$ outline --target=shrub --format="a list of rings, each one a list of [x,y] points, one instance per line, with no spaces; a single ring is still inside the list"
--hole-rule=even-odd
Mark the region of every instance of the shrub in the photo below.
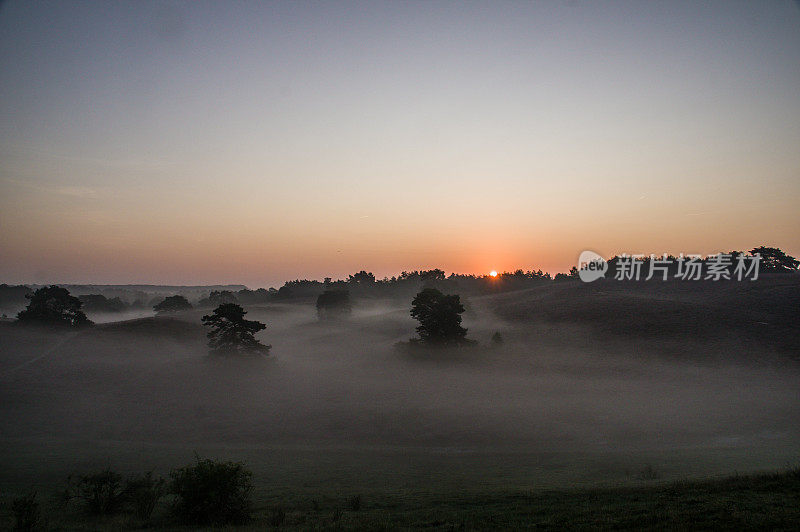
[[[97,473],[79,476],[76,489],[77,497],[83,500],[89,513],[95,515],[105,515],[113,513],[118,510],[123,500],[123,492],[121,484],[122,479],[121,475],[109,469],[106,469]]]
[[[173,509],[177,517],[188,524],[199,525],[243,524],[251,518],[252,473],[239,462],[222,462],[196,457],[196,463],[171,471],[170,491],[177,496]]]
[[[165,488],[165,480],[162,478],[154,478],[152,472],[148,472],[147,474],[129,479],[126,483],[125,494],[127,499],[131,504],[135,516],[144,521],[149,520],[158,502],[164,494]]]
[[[36,499],[36,492],[31,492],[30,494],[13,499],[12,504],[12,509],[14,520],[14,530],[29,532],[35,529],[39,521],[39,515],[40,513],[38,501]]]

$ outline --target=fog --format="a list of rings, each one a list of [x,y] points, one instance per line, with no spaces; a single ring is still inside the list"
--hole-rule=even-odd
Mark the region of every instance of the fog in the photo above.
[[[245,458],[266,482],[306,486],[336,483],[423,485],[438,482],[512,482],[529,486],[636,481],[636,472],[649,463],[668,479],[779,467],[795,459],[800,437],[796,422],[800,417],[797,362],[725,344],[688,338],[675,342],[635,336],[608,336],[579,323],[550,324],[534,317],[501,320],[497,308],[513,298],[528,299],[526,294],[476,297],[468,300],[464,323],[479,346],[451,351],[410,352],[395,345],[413,335],[415,325],[404,302],[375,301],[357,304],[350,319],[319,323],[312,303],[279,303],[250,307],[247,317],[268,324],[258,338],[273,346],[268,357],[243,359],[210,358],[198,309],[175,317],[152,317],[97,325],[77,332],[52,332],[3,324],[0,365],[0,448],[7,481],[36,480],[92,466],[113,465],[123,470],[164,469],[191,459],[193,451],[228,459]],[[500,347],[490,346],[489,337],[498,330],[507,341]]]

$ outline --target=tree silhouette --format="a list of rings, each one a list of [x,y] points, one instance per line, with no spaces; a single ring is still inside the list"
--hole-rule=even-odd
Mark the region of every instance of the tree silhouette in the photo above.
[[[361,271],[349,276],[348,281],[349,283],[358,284],[373,284],[376,280],[374,274],[370,272],[366,272],[365,270],[361,270]]]
[[[461,327],[462,319],[461,315],[465,310],[458,295],[446,295],[434,288],[427,288],[419,292],[412,301],[411,316],[421,323],[416,329],[420,337],[418,341],[428,344],[445,346],[450,345],[459,345],[470,343],[466,338],[467,329]]]
[[[110,299],[101,294],[88,294],[78,296],[78,298],[82,303],[82,308],[88,312],[109,313],[121,312],[125,310],[128,305],[118,297],[114,297]]]
[[[17,318],[19,322],[28,323],[39,323],[53,325],[75,327],[92,324],[81,309],[82,303],[77,297],[71,296],[67,289],[55,285],[37,289],[33,294],[25,295],[30,301],[26,309],[18,313]]]
[[[207,298],[201,299],[198,304],[200,307],[220,305],[228,303],[239,303],[235,294],[228,290],[224,290],[220,291],[212,291]]]
[[[242,307],[234,303],[225,303],[218,306],[211,315],[202,316],[203,325],[212,328],[207,334],[209,341],[209,346],[214,354],[233,354],[256,353],[267,354],[272,346],[261,344],[254,336],[257,332],[266,328],[265,324],[257,321],[243,319],[246,312]]]
[[[800,261],[793,257],[788,255],[779,248],[761,246],[751,250],[750,255],[760,254],[761,258],[761,262],[760,267],[767,271],[797,270],[800,265]]]
[[[184,296],[180,295],[167,296],[163,301],[162,301],[152,308],[159,314],[172,313],[192,309],[192,306]]]
[[[347,316],[352,312],[348,290],[327,290],[318,296],[316,303],[317,314],[320,320],[329,320]]]

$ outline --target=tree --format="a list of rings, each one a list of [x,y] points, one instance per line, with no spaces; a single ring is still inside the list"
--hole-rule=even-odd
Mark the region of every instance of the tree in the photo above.
[[[102,471],[92,474],[79,476],[77,487],[77,496],[83,500],[89,513],[93,515],[105,515],[112,514],[118,510],[124,501],[124,494],[122,484],[122,475],[107,468]]]
[[[201,299],[198,304],[198,305],[202,307],[219,305],[229,303],[238,303],[238,301],[235,294],[228,290],[223,290],[221,291],[212,291],[207,298]]]
[[[209,346],[215,354],[268,353],[271,346],[262,344],[253,336],[258,332],[266,328],[266,324],[256,321],[243,319],[246,312],[242,307],[234,303],[225,303],[220,305],[214,310],[212,315],[207,315],[202,317],[203,324],[211,329],[207,334],[209,341]]]
[[[438,268],[433,269],[420,271],[420,278],[423,282],[427,282],[444,281],[446,278],[445,272]]]
[[[766,271],[774,271],[797,270],[800,265],[800,261],[777,248],[761,246],[751,250],[749,254],[753,255],[760,254],[761,258],[760,267]]]
[[[82,303],[77,297],[71,296],[67,289],[54,285],[37,289],[33,294],[25,295],[30,301],[26,309],[18,313],[17,318],[20,322],[76,327],[92,324],[81,309]]]
[[[427,344],[446,346],[451,345],[459,345],[470,343],[466,338],[467,329],[461,327],[462,319],[461,315],[465,310],[458,295],[446,295],[434,288],[427,288],[419,292],[412,301],[411,316],[421,323],[416,329],[420,338],[416,340]]]
[[[101,294],[88,294],[78,296],[78,298],[83,304],[82,308],[88,312],[103,313],[117,313],[125,310],[127,305],[118,297],[114,297],[110,299]]]
[[[163,301],[162,301],[152,308],[159,314],[172,313],[192,309],[192,306],[184,296],[180,295],[167,296]]]
[[[375,284],[375,278],[374,273],[363,270],[352,275],[349,274],[348,283],[357,284]]]
[[[327,290],[318,296],[316,303],[317,314],[320,320],[329,320],[347,316],[352,312],[349,295],[349,291],[345,290]]]

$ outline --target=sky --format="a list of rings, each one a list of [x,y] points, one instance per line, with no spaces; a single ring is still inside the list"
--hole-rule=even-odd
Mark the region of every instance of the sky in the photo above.
[[[237,283],[255,287],[280,286],[286,279],[340,277],[365,268],[380,277],[423,267],[478,274],[519,268],[566,272],[585,248],[607,256],[619,253],[712,253],[770,245],[800,257],[800,4],[791,1],[655,2],[132,2],[9,2],[0,3],[0,283],[197,284]]]

